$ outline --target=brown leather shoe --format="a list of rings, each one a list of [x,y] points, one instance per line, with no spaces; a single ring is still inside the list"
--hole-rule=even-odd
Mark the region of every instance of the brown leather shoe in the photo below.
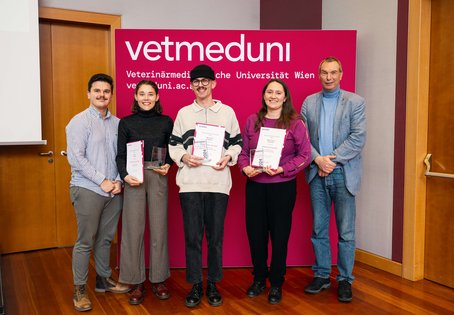
[[[170,297],[170,293],[164,281],[160,283],[153,283],[152,286],[153,293],[154,293],[156,297],[162,300],[168,299]]]
[[[95,292],[104,293],[104,292],[121,293],[126,293],[130,291],[130,286],[116,281],[113,278],[109,277],[102,277],[98,275],[97,274],[96,279]]]
[[[82,312],[89,311],[92,309],[92,304],[88,296],[85,285],[74,285],[74,291],[73,298],[74,308],[78,311]]]
[[[134,305],[138,305],[142,303],[144,299],[145,293],[145,291],[144,284],[142,283],[133,286],[131,291],[130,294],[129,300],[129,304]]]

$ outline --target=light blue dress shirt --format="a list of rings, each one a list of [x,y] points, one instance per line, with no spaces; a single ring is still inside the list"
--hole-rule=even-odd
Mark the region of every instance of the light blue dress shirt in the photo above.
[[[89,108],[73,117],[66,127],[67,147],[67,156],[72,172],[70,186],[76,186],[85,188],[103,196],[111,196],[111,194],[103,191],[100,186],[104,179],[121,181],[116,165],[117,143],[118,129],[119,119],[107,111],[106,115],[104,118],[94,107],[90,106]]]

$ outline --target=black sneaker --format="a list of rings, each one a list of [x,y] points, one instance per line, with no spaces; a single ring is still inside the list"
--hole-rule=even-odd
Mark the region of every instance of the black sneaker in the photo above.
[[[212,306],[218,306],[222,305],[223,301],[221,296],[216,286],[216,283],[212,282],[208,282],[207,285],[206,293],[208,300],[209,304]]]
[[[203,286],[201,281],[200,283],[194,284],[191,290],[187,296],[185,302],[185,304],[186,306],[191,308],[197,306],[200,302],[203,295]]]
[[[281,287],[271,287],[269,292],[268,299],[269,303],[272,304],[277,304],[281,302],[282,298],[282,291]]]
[[[347,303],[352,301],[352,293],[351,282],[350,284],[347,280],[343,280],[338,282],[338,300],[341,302],[345,302]]]
[[[305,290],[305,293],[315,294],[319,293],[324,289],[330,288],[330,279],[328,278],[315,277],[311,283],[305,287],[304,292]]]
[[[247,292],[247,296],[251,297],[251,298],[255,297],[259,295],[263,292],[266,287],[265,282],[261,281],[254,281],[252,285],[248,288]]]

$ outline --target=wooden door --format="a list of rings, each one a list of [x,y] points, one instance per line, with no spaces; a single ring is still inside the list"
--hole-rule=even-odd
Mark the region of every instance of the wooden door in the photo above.
[[[70,202],[69,194],[70,169],[66,156],[61,154],[66,148],[65,127],[74,115],[86,109],[89,104],[87,96],[87,82],[91,75],[102,72],[110,74],[111,65],[109,43],[110,33],[109,28],[102,26],[68,23],[54,23],[50,24],[52,43],[52,63],[53,67],[52,76],[53,86],[52,95],[54,115],[53,119],[54,123],[55,163],[56,177],[55,175],[56,189],[55,196],[56,206],[57,246],[66,246],[74,244],[77,230],[73,207]]]
[[[432,153],[432,172],[454,174],[454,95],[452,87],[452,75],[454,71],[454,0],[438,0],[432,2],[430,71],[429,94],[429,108],[428,153]],[[454,179],[437,177],[427,177],[426,211],[425,264],[424,272],[426,278],[447,286],[454,288],[454,223]]]
[[[39,155],[49,152],[55,152],[53,140],[54,136],[53,121],[53,111],[51,106],[52,100],[52,81],[47,78],[51,78],[52,70],[51,60],[44,56],[50,56],[51,46],[50,27],[40,25],[40,36],[42,111],[42,138],[48,140],[47,145],[13,146],[3,146],[0,151],[0,208],[1,214],[0,229],[1,233],[0,240],[0,251],[4,253],[53,247],[57,245],[56,233],[55,190],[55,170],[54,155]],[[32,83],[25,78],[22,82],[17,83],[25,86]],[[27,114],[21,112],[19,107],[17,111],[18,115]],[[23,101],[26,101],[26,90]]]
[[[102,72],[113,75],[113,64],[111,46],[112,31],[110,24],[78,23],[66,21],[71,17],[71,11],[64,11],[64,21],[49,19],[40,21],[41,86],[43,139],[47,139],[47,145],[31,146],[5,146],[0,151],[0,230],[2,234],[0,238],[0,252],[5,253],[73,245],[76,237],[76,222],[73,208],[70,202],[69,195],[70,169],[65,155],[66,145],[65,126],[75,114],[87,108],[89,104],[87,96],[87,82],[92,74]],[[89,15],[90,22],[99,19],[106,21],[105,15]],[[58,10],[48,10],[47,15],[53,17]],[[75,12],[75,20],[81,21],[81,12]],[[39,154],[53,152],[52,156]],[[26,79],[19,84],[27,83]]]

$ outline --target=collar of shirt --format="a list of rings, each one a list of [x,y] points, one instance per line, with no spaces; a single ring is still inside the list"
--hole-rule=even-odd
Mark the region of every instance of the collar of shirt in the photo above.
[[[327,91],[323,90],[323,98],[337,98],[340,94],[340,87],[337,87],[335,90],[331,91]]]
[[[217,112],[221,109],[222,105],[222,103],[218,100],[213,100],[215,104],[207,108],[213,112]],[[194,112],[198,112],[204,110],[205,108],[196,103],[198,102],[194,101],[192,105],[193,105],[193,108]]]
[[[97,110],[93,107],[95,106],[90,105],[89,110],[90,113],[95,116],[102,119],[106,119],[110,118],[111,114],[108,108],[106,111],[106,114],[104,118],[101,113]]]

